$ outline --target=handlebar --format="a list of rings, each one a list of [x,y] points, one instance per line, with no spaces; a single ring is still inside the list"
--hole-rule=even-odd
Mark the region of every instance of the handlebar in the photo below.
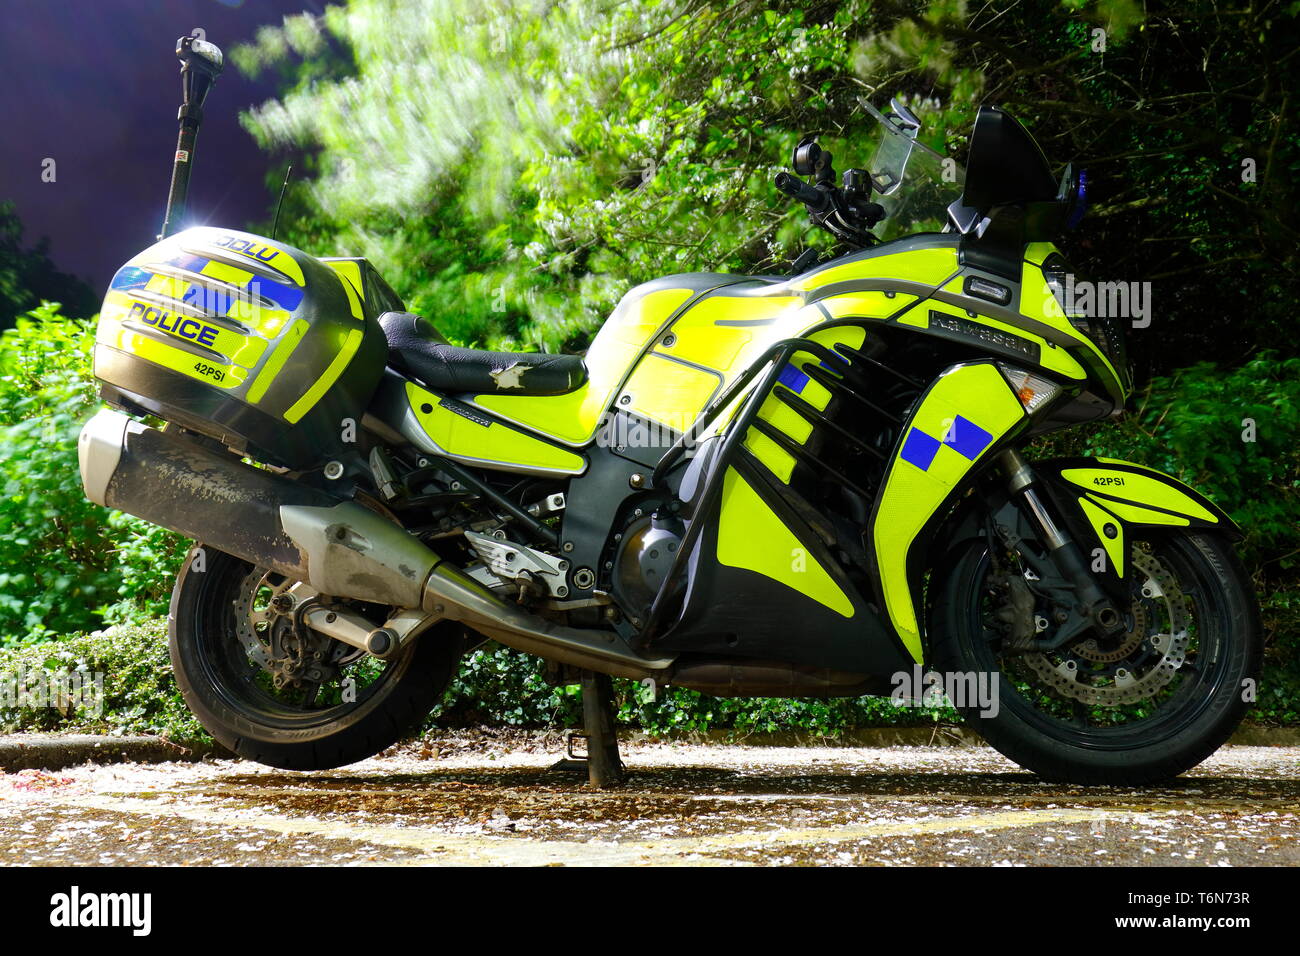
[[[883,207],[871,201],[871,177],[865,169],[850,169],[845,172],[842,187],[835,185],[835,174],[831,154],[817,146],[813,135],[803,137],[796,148],[792,165],[798,176],[782,171],[775,176],[774,185],[780,192],[803,203],[813,224],[829,232],[837,239],[861,249],[876,244],[879,240],[870,230],[887,214]],[[815,185],[805,181],[801,175],[815,175]]]
[[[809,185],[801,179],[786,172],[780,172],[775,177],[774,184],[780,191],[804,203],[812,212],[820,212],[826,209],[830,201],[827,193]]]

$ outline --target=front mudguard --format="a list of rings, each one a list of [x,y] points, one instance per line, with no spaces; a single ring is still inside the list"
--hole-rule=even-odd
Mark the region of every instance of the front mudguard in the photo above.
[[[1242,531],[1220,507],[1176,478],[1138,464],[1111,459],[1079,457],[1046,460],[1032,463],[1036,486],[1045,491],[1052,507],[1052,517],[1064,526],[1081,551],[1085,561],[1112,598],[1123,605],[1130,599],[1128,545],[1133,531],[1140,528],[1196,528],[1216,531],[1234,540],[1242,538]],[[972,495],[959,506],[927,554],[928,567],[941,567],[944,555],[955,554],[963,543],[985,537],[988,500]],[[920,588],[915,589],[914,599],[920,602]]]
[[[1242,537],[1240,529],[1222,509],[1178,479],[1142,465],[1107,458],[1062,458],[1033,463],[1033,469],[1040,484],[1047,488],[1059,514],[1096,572],[1103,574],[1112,589],[1117,589],[1128,576],[1128,544],[1133,528],[1200,528],[1219,531],[1235,539]]]

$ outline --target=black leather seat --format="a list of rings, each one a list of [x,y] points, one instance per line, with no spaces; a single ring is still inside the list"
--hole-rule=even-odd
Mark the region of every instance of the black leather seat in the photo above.
[[[492,393],[526,395],[554,395],[572,391],[586,382],[588,372],[580,356],[487,351],[451,346],[427,319],[411,313],[386,312],[378,318],[388,340],[390,365],[416,378],[431,388],[446,392]]]

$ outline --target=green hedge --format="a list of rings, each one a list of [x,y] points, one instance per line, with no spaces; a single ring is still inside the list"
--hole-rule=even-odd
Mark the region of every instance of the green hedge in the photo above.
[[[185,705],[175,681],[167,651],[165,620],[157,620],[142,624],[120,624],[98,632],[0,649],[0,731],[73,731],[103,733],[150,733],[181,739],[204,739],[204,732]],[[102,686],[102,699],[93,707],[93,695],[87,694],[85,707],[46,706],[46,701],[34,700],[35,706],[19,706],[18,693],[22,684],[33,690],[47,683],[39,675],[65,679],[73,673],[81,675],[81,687]]]
[[[207,739],[200,726],[187,710],[172,675],[163,620],[140,625],[126,623],[92,634],[0,650],[0,682],[25,681],[29,686],[40,683],[30,676],[38,670],[54,677],[80,671],[86,687],[102,674],[102,708],[19,707],[0,687],[0,730],[162,734],[177,739]],[[931,725],[958,719],[949,708],[899,708],[883,697],[846,700],[720,699],[672,688],[651,700],[649,690],[632,681],[615,680],[620,723],[654,733],[730,729],[740,733],[790,731],[829,736],[841,731],[870,727]],[[441,706],[426,720],[425,729],[487,725],[527,728],[568,728],[581,726],[581,700],[576,687],[554,688],[545,683],[538,660],[502,647],[491,645],[467,655]],[[1267,724],[1298,724],[1300,689],[1295,673],[1273,665],[1266,677],[1253,720]]]
[[[0,649],[0,732],[72,731],[94,733],[159,733],[177,739],[208,739],[188,711],[176,685],[167,651],[165,621],[157,620],[141,624],[119,624],[95,633]],[[631,681],[616,681],[621,723],[654,732],[730,728],[749,733],[796,729],[807,733],[830,735],[840,730],[867,726],[908,725],[957,718],[949,709],[897,708],[887,700],[871,698],[849,701],[714,699],[690,691],[670,690],[653,702],[649,690]],[[556,688],[545,683],[539,660],[492,644],[467,656],[439,708],[429,717],[425,728],[488,725],[520,727],[578,727],[581,723],[581,697],[576,687]],[[87,693],[87,707],[55,707],[38,697],[32,706],[16,706],[16,683],[35,689],[75,673],[83,687],[103,687],[98,707]]]
[[[84,496],[78,467],[76,441],[80,427],[99,405],[91,369],[92,325],[60,316],[56,304],[46,303],[21,318],[0,340],[0,646],[101,628],[106,621],[143,620],[165,612],[171,578],[187,545],[170,532],[90,503]]]

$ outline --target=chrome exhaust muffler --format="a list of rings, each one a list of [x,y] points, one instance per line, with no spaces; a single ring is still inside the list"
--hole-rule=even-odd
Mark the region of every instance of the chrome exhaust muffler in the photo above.
[[[124,414],[104,408],[84,426],[79,439],[80,472],[87,496],[98,504],[120,510],[305,584],[323,594],[407,609],[406,627],[396,629],[397,638],[425,629],[411,625],[409,609],[421,609],[430,620],[455,620],[502,644],[565,663],[618,676],[638,678],[662,673],[673,660],[643,658],[614,633],[561,626],[506,602],[396,524],[355,501],[344,500],[208,448],[195,441],[136,422]],[[348,622],[337,636],[349,644],[357,622]]]

